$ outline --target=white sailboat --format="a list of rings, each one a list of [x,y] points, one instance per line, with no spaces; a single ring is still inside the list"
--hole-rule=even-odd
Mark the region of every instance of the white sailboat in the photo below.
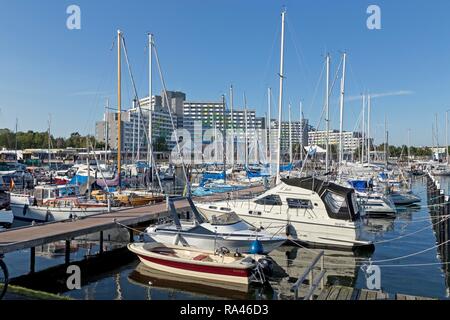
[[[259,196],[252,199],[226,201],[214,203],[216,208],[229,208],[249,223],[265,228],[270,231],[279,228],[286,228],[286,232],[293,239],[311,245],[339,247],[352,249],[357,247],[372,246],[370,241],[361,240],[361,223],[354,190],[320,180],[311,177],[305,178],[285,179],[281,180],[280,171],[281,146],[278,138],[278,146],[276,170],[276,186]],[[283,99],[284,42],[285,20],[285,12],[282,12],[281,52],[280,63],[280,91],[278,107],[278,137],[281,137],[282,104]],[[206,214],[211,214],[215,212],[210,203],[197,203],[197,209]]]

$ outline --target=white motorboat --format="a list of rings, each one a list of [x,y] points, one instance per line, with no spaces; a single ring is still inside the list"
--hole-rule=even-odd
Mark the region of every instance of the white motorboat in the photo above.
[[[450,167],[447,165],[439,165],[430,171],[433,176],[450,176]]]
[[[390,199],[386,197],[381,193],[373,191],[373,184],[367,180],[362,179],[358,180],[347,180],[348,185],[355,189],[355,191],[358,203],[362,210],[362,214],[367,217],[382,217],[384,218],[395,217],[396,211],[395,205],[391,201]]]
[[[213,251],[224,246],[232,252],[247,253],[255,253],[265,254],[270,252],[282,245],[287,240],[285,236],[274,235],[264,230],[258,229],[244,221],[228,208],[221,208],[211,207],[218,209],[215,214],[208,217],[199,213],[190,199],[187,199],[191,205],[190,210],[182,210],[191,218],[188,220],[179,220],[178,214],[173,206],[173,199],[169,199],[169,205],[173,222],[166,223],[148,227],[145,231],[144,235],[146,241],[151,240],[166,244],[181,244],[194,247],[201,249]]]
[[[405,206],[410,205],[421,202],[421,198],[409,192],[405,192],[395,191],[389,194],[389,196],[390,200],[396,205]]]
[[[310,177],[306,178],[300,178],[282,179],[282,182],[275,187],[252,199],[244,199],[200,204],[196,203],[197,209],[207,216],[220,213],[220,208],[229,208],[247,222],[273,232],[278,227],[286,227],[286,233],[294,240],[310,245],[325,246],[352,249],[359,247],[373,247],[372,242],[361,239],[362,222],[359,218],[360,214],[354,190],[318,179]],[[217,208],[212,210],[211,205]]]
[[[364,211],[366,217],[379,218],[395,218],[397,211],[394,204],[388,198],[383,195],[379,193],[363,193],[357,192],[358,203]]]
[[[128,249],[137,255],[143,264],[155,270],[171,273],[176,276],[188,276],[197,279],[201,279],[208,282],[231,283],[238,285],[248,285],[252,282],[265,282],[265,278],[259,278],[263,270],[259,269],[263,264],[261,259],[265,259],[265,256],[259,255],[238,255],[227,252],[218,252],[203,250],[187,247],[155,243],[133,243],[128,245]]]

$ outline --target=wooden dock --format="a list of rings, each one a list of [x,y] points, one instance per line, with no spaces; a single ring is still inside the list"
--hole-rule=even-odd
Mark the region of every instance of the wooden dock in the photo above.
[[[349,287],[339,286],[331,286],[323,289],[319,294],[315,300],[342,300],[340,301],[349,300],[435,300],[432,298],[414,296],[402,294],[391,294],[380,291],[371,290],[363,289],[358,289]]]
[[[5,254],[11,252],[35,247],[63,240],[69,241],[77,237],[104,231],[119,227],[118,223],[127,226],[135,226],[144,223],[149,223],[163,217],[168,216],[166,203],[161,203],[152,205],[125,209],[121,209],[113,212],[90,216],[76,220],[63,221],[43,224],[8,230],[0,233],[0,254]],[[263,187],[254,187],[226,194],[217,194],[192,199],[202,201],[211,201],[222,200],[227,197],[236,198],[247,195],[258,193],[264,191]],[[188,206],[187,200],[176,203],[176,209],[181,209]]]

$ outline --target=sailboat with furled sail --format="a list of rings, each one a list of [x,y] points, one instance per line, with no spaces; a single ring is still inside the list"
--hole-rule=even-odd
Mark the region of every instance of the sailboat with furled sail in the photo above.
[[[373,247],[372,243],[361,239],[362,229],[362,224],[354,190],[329,182],[311,177],[301,178],[281,179],[280,172],[281,151],[280,138],[277,141],[276,186],[253,199],[222,201],[211,203],[196,203],[198,210],[207,216],[219,214],[216,208],[228,208],[246,221],[256,226],[270,230],[277,230],[276,226],[284,228],[292,240],[304,243],[313,246],[353,249],[361,247]],[[278,124],[282,123],[283,88],[284,74],[284,54],[285,10],[282,14],[280,69],[279,76],[280,91],[278,105]],[[281,137],[281,125],[278,125],[278,137]]]

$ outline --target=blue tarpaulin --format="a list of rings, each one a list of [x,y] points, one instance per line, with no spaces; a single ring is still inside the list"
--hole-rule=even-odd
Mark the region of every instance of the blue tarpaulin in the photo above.
[[[348,180],[349,184],[356,190],[362,192],[363,192],[367,191],[369,187],[368,182],[369,181],[363,180]]]
[[[287,164],[289,165],[280,166],[280,170],[281,172],[286,171],[292,171],[294,166],[292,165],[294,164]]]
[[[79,185],[86,184],[88,180],[88,176],[84,176],[76,175],[70,180],[71,181],[67,184],[72,185]]]
[[[216,173],[206,172],[204,173],[203,174],[202,179],[199,185],[202,186],[208,181],[213,180],[225,180],[225,174],[224,172]]]

